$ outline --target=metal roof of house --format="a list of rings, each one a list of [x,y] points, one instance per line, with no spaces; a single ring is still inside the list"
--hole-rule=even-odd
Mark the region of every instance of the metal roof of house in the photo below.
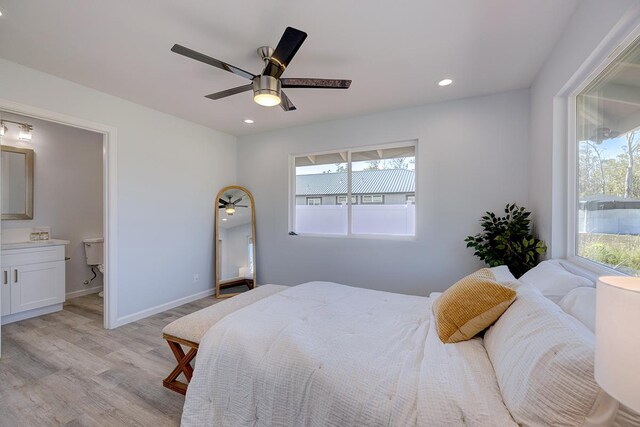
[[[376,170],[354,171],[352,177],[352,194],[411,193],[415,192],[415,171],[406,169],[386,169],[384,170]],[[327,173],[307,175],[300,175],[296,176],[296,195],[338,195],[347,193],[347,175],[345,171],[338,173]]]

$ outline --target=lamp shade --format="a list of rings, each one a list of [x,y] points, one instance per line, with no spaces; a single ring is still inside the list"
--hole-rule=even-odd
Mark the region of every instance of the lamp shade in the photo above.
[[[611,396],[619,402],[635,411],[640,411],[640,278],[632,277],[606,276],[598,279],[596,295],[596,327],[595,378],[599,385]]]

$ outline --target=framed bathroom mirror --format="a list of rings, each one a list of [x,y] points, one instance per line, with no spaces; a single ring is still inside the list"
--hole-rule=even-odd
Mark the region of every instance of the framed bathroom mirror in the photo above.
[[[215,217],[215,236],[216,248],[215,252],[216,266],[216,298],[227,298],[254,288],[256,282],[255,211],[253,196],[246,188],[238,186],[228,186],[219,191],[217,195],[217,207]]]
[[[34,151],[31,149],[20,148],[2,145],[1,150],[0,164],[1,170],[1,220],[16,220],[33,219],[34,170]]]

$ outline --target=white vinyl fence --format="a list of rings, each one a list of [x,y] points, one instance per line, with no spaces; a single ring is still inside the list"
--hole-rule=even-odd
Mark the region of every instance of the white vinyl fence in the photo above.
[[[415,204],[399,205],[352,205],[352,234],[374,234],[408,236],[415,235]],[[305,234],[346,235],[348,230],[348,207],[344,205],[322,205],[318,206],[296,205],[296,233]]]
[[[581,209],[578,213],[578,231],[582,233],[593,233],[614,234],[618,235],[623,234],[627,234],[636,235],[640,234],[640,209],[617,209],[595,210],[587,210]]]

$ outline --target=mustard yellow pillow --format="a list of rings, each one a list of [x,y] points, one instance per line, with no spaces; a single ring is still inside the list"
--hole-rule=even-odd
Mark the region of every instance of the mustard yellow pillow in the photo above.
[[[436,320],[438,335],[443,343],[453,343],[467,340],[472,338],[495,322],[507,309],[516,298],[516,292],[512,289],[502,285],[496,281],[496,277],[490,269],[484,268],[472,274],[461,279],[443,293],[433,304],[433,309]]]

